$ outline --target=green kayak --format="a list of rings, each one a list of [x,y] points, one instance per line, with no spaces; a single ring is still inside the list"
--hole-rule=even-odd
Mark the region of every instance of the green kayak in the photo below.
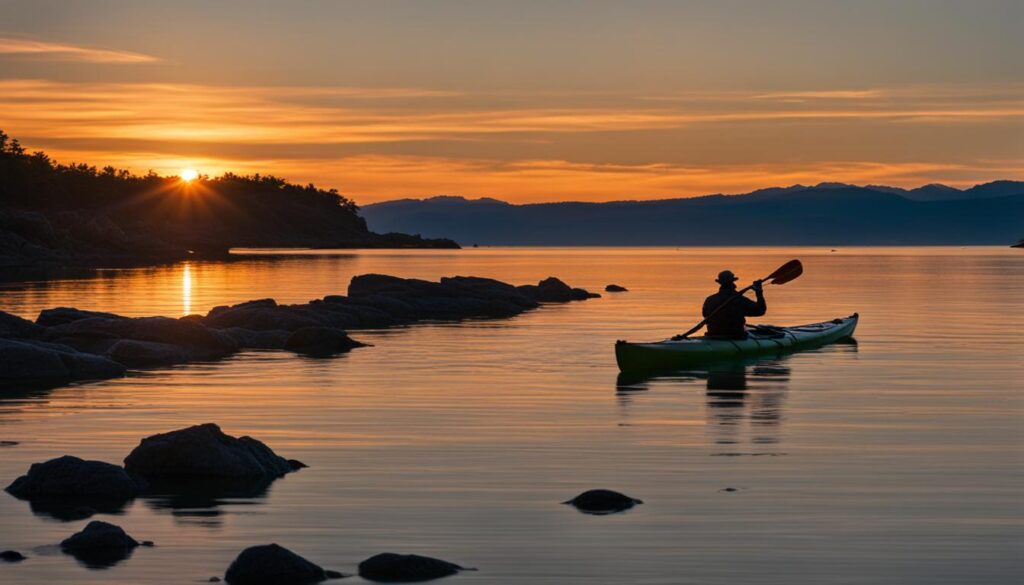
[[[858,322],[858,313],[851,316],[824,322],[790,327],[759,326],[748,329],[748,339],[732,340],[701,337],[646,343],[633,343],[620,340],[615,345],[617,363],[622,373],[635,373],[684,368],[720,361],[755,356],[765,356],[783,354],[821,346],[852,337]]]

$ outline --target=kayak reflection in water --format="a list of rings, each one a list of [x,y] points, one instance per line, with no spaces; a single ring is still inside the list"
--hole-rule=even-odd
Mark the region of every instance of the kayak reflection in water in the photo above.
[[[705,299],[702,312],[707,321],[707,337],[726,339],[747,339],[747,334],[745,330],[746,318],[762,316],[766,313],[767,307],[763,292],[763,284],[761,280],[754,281],[751,288],[755,293],[756,301],[737,293],[736,281],[739,279],[729,270],[722,270],[716,280],[720,286],[719,291]]]

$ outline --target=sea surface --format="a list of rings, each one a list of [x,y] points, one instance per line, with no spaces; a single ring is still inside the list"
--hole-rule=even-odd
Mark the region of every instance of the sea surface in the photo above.
[[[214,306],[270,296],[287,304],[345,292],[352,275],[375,273],[432,279],[448,275],[485,275],[521,285],[552,276],[595,291],[617,282],[630,292],[539,309],[511,319],[426,324],[350,334],[373,345],[333,359],[312,359],[277,351],[249,351],[223,361],[145,371],[120,379],[0,398],[0,440],[20,443],[0,448],[0,483],[7,484],[35,462],[66,454],[118,463],[145,436],[211,420],[231,434],[255,436],[284,456],[310,465],[262,490],[194,498],[138,498],[119,513],[96,516],[156,544],[107,569],[88,569],[53,546],[87,522],[58,520],[0,492],[0,549],[17,549],[32,558],[19,564],[0,564],[1,583],[200,583],[222,574],[238,552],[250,545],[276,542],[325,567],[352,574],[361,560],[383,551],[420,553],[478,568],[442,582],[473,584],[1013,584],[1024,578],[1024,252],[1007,248],[484,248],[453,251],[251,251],[230,262],[190,262],[154,268],[101,271],[95,277],[0,284],[0,309],[33,319],[43,307],[67,306],[139,316],[204,313]],[[792,258],[802,259],[806,273],[791,284],[766,287],[769,314],[756,321],[781,325],[815,322],[860,312],[856,341],[778,359],[636,381],[618,381],[613,349],[615,339],[660,340],[692,326],[719,270],[730,267],[746,283]],[[617,489],[645,502],[629,512],[608,516],[587,516],[560,502],[596,486]]]

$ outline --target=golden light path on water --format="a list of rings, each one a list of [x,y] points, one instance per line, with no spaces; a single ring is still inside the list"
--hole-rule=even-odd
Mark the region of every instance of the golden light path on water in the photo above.
[[[191,314],[192,283],[191,266],[190,262],[184,262],[181,269],[182,279],[182,315],[187,315]]]
[[[314,360],[279,351],[248,351],[226,360],[136,372],[126,378],[0,398],[0,440],[20,442],[2,449],[0,480],[5,483],[35,463],[65,453],[119,463],[143,436],[212,420],[234,435],[250,435],[311,466],[261,489],[183,498],[145,497],[97,518],[119,524],[135,537],[158,543],[105,571],[88,570],[52,547],[85,523],[56,521],[47,511],[0,493],[3,544],[33,558],[2,569],[5,583],[182,583],[218,577],[244,546],[275,541],[328,568],[352,573],[360,560],[382,551],[417,552],[480,568],[453,578],[465,583],[622,584],[735,584],[1009,583],[1018,580],[1024,533],[1024,454],[1019,426],[1024,412],[1024,359],[1015,340],[1024,328],[1024,264],[1020,251],[1007,248],[648,248],[494,249],[452,251],[300,251],[250,254],[229,262],[192,261],[163,267],[102,271],[97,277],[0,284],[0,309],[33,318],[43,307],[68,306],[133,315],[204,313],[215,306],[265,297],[289,304],[344,292],[351,276],[371,272],[430,279],[462,273],[526,284],[553,275],[595,291],[614,282],[631,290],[578,303],[547,306],[511,319],[428,324],[350,334],[372,345],[333,359]],[[794,257],[803,260],[806,274],[792,283],[767,289],[770,323],[795,325],[860,312],[856,343],[721,369],[696,370],[639,382],[619,383],[612,350],[615,339],[658,340],[689,327],[718,270],[730,267],[746,283]],[[604,517],[583,516],[558,502],[595,486],[619,489],[646,502],[628,513]]]

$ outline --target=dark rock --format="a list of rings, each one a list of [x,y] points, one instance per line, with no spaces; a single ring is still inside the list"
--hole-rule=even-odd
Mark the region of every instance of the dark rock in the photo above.
[[[622,286],[615,284],[610,284],[605,287],[606,292],[626,292],[629,290]]]
[[[304,463],[294,459],[289,459],[287,461],[292,470],[297,470],[309,467]]]
[[[203,359],[187,349],[181,346],[163,343],[130,339],[123,339],[116,342],[107,350],[106,355],[112,360],[129,367],[150,367],[171,365],[185,363]]]
[[[0,387],[24,384],[44,386],[62,384],[72,381],[102,379],[122,376],[125,371],[123,366],[102,357],[81,353],[67,346],[33,340],[16,340],[0,339]]]
[[[570,500],[562,503],[572,505],[582,512],[599,515],[608,514],[623,511],[631,508],[635,505],[644,503],[642,501],[611,490],[603,489],[595,489],[584,492]]]
[[[36,320],[36,324],[46,327],[61,325],[84,319],[91,318],[123,319],[124,317],[115,314],[103,312],[80,310],[80,309],[64,307],[59,307],[51,309],[46,309],[40,312]]]
[[[79,339],[95,339],[130,340],[159,343],[180,347],[192,360],[215,359],[224,357],[237,351],[237,345],[228,337],[193,320],[162,317],[128,318],[111,318],[91,317],[48,328],[47,338],[78,347],[74,342]]]
[[[520,292],[538,302],[567,302],[592,298],[601,296],[579,288],[573,288],[557,278],[550,277],[541,281],[536,285],[524,285],[517,288]]]
[[[292,469],[287,460],[277,455],[262,442],[247,436],[236,438],[223,433],[216,424],[206,423],[145,438],[125,459],[125,470],[147,478],[181,478],[185,477],[210,478],[273,478],[289,473]]]
[[[87,498],[94,498],[98,500],[126,500],[138,495],[145,484],[137,479],[132,477],[122,467],[99,461],[83,460],[74,456],[66,455],[46,462],[32,464],[27,474],[16,479],[5,489],[9,493],[21,499],[36,499],[60,497]]]
[[[126,367],[117,361],[98,356],[79,352],[73,353],[62,353],[61,356],[69,370],[72,379],[76,381],[95,380],[101,380],[125,376]]]
[[[10,447],[17,446],[20,442],[14,441],[0,440],[0,447]]]
[[[0,561],[9,562],[18,562],[28,559],[24,555],[17,551],[9,550],[4,551],[0,552]]]
[[[229,567],[225,575],[225,580],[231,585],[301,585],[321,582],[329,578],[324,569],[287,549],[276,544],[270,544],[249,547],[242,551]]]
[[[208,582],[214,583],[221,582],[221,578],[220,578],[216,576],[213,576],[208,579]]]
[[[118,526],[100,521],[91,521],[84,529],[61,542],[61,549],[66,553],[73,555],[76,559],[90,567],[107,567],[127,558],[139,543]]]
[[[50,384],[56,384],[71,380],[71,374],[58,352],[19,341],[0,339],[0,385],[6,386],[21,383]]]
[[[354,348],[365,345],[352,339],[343,331],[338,329],[323,327],[306,327],[293,332],[286,341],[284,348],[287,350],[314,356],[326,356],[349,351]]]
[[[381,553],[361,562],[358,567],[359,575],[365,579],[381,582],[420,582],[453,575],[465,569],[457,564],[434,558],[411,554]]]
[[[305,327],[323,325],[320,321],[276,304],[272,299],[259,300],[228,307],[218,307],[210,311],[203,321],[205,325],[216,329],[233,328],[241,328],[256,331],[265,331],[274,330],[293,331]]]
[[[726,492],[728,493],[735,492],[739,491],[738,488],[732,487],[727,487],[720,490],[718,491],[722,492]]]
[[[411,304],[398,299],[383,295],[370,294],[360,296],[357,301],[344,296],[336,295],[328,296],[323,299],[325,303],[363,306],[377,309],[399,321],[408,321],[415,320],[418,315],[417,309]]]
[[[32,322],[12,314],[0,311],[0,338],[18,338],[31,339],[38,338],[44,332],[44,328]]]
[[[250,349],[283,349],[287,338],[292,334],[288,331],[284,330],[252,330],[239,327],[228,327],[219,331],[231,338],[241,348]]]

